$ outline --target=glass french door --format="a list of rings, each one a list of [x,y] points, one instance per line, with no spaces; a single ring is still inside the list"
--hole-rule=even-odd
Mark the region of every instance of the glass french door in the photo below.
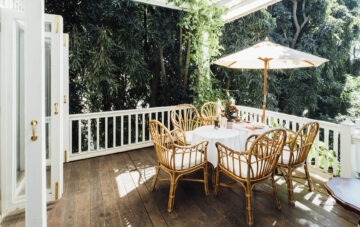
[[[29,208],[35,210],[39,206],[41,185],[36,183],[39,177],[33,175],[36,169],[42,166],[42,157],[44,161],[44,176],[46,189],[43,189],[47,197],[47,201],[58,199],[62,196],[64,150],[63,146],[64,108],[64,84],[63,75],[68,71],[64,71],[63,64],[65,58],[63,50],[65,46],[62,30],[62,17],[53,15],[44,15],[43,36],[32,33],[27,36],[43,37],[44,78],[40,76],[39,69],[26,65],[29,58],[25,51],[30,53],[34,50],[26,39],[27,25],[31,26],[32,21],[25,23],[26,19],[24,13],[8,9],[0,9],[0,20],[1,24],[0,39],[0,122],[1,129],[0,140],[1,160],[0,164],[1,210],[0,215],[4,216],[11,211],[29,206]],[[40,89],[44,83],[45,90]],[[30,20],[35,20],[32,16]]]

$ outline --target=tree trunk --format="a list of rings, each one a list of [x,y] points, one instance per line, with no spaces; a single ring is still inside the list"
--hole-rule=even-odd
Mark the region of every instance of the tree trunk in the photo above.
[[[191,43],[191,39],[189,39],[187,43],[186,59],[185,64],[185,69],[183,79],[184,77],[183,81],[183,84],[186,89],[188,82],[188,76],[190,64],[190,59]]]
[[[156,104],[158,92],[159,78],[160,71],[158,66],[157,64],[150,67],[151,73],[152,71],[153,77],[151,82],[151,86],[150,103],[150,107],[154,107],[158,105]]]
[[[183,76],[183,56],[182,52],[183,38],[183,31],[181,25],[180,27],[179,42],[179,63],[180,75]]]
[[[293,8],[292,13],[293,17],[293,21],[296,28],[296,30],[291,46],[291,48],[295,48],[295,46],[299,37],[300,34],[306,24],[309,20],[309,16],[306,16],[305,12],[306,0],[303,0],[302,5],[302,9],[303,21],[300,26],[297,16],[297,11],[298,1],[296,0],[291,0],[293,4]]]
[[[161,69],[161,73],[163,77],[164,82],[167,84],[167,77],[165,68],[164,59],[163,48],[164,50],[163,46],[160,45],[159,48],[159,60]]]

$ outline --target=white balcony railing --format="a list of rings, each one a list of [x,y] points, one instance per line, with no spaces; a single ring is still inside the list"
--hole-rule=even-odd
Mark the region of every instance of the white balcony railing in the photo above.
[[[166,107],[162,107],[142,109],[125,110],[83,114],[70,115],[69,120],[70,125],[69,130],[70,142],[69,146],[70,150],[67,160],[71,161],[130,150],[135,149],[152,146],[149,133],[148,127],[150,119],[157,119],[169,128],[171,128],[170,117],[170,111],[174,108],[171,106]]]
[[[69,120],[70,125],[69,130],[70,151],[66,160],[71,161],[146,147],[152,146],[148,129],[148,124],[151,119],[157,119],[171,129],[170,114],[173,106],[163,107],[103,112],[95,113],[70,115]],[[312,166],[326,172],[349,177],[352,175],[351,158],[351,154],[352,150],[356,149],[356,144],[360,144],[360,140],[352,141],[352,131],[354,127],[351,123],[338,124],[322,121],[317,121],[320,125],[320,129],[314,145],[308,158],[308,163]],[[315,120],[271,111],[266,111],[266,123],[273,127],[283,126],[296,131],[303,124]],[[262,121],[262,110],[260,109],[243,106],[238,106],[239,110],[239,115],[249,121],[258,122]]]

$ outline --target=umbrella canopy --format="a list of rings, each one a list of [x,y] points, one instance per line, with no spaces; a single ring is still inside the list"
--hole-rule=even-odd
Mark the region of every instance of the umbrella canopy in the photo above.
[[[259,43],[249,48],[221,58],[213,63],[229,68],[238,69],[264,69],[264,90],[263,113],[263,123],[265,123],[266,92],[267,69],[288,69],[308,67],[318,66],[329,60],[319,57],[293,49],[268,41],[268,37],[264,42]]]
[[[270,59],[268,64],[268,68],[273,69],[287,69],[307,67],[318,66],[329,60],[319,57],[277,44],[271,42],[266,39],[265,41],[257,44],[251,47],[235,53],[229,55],[221,58],[213,63],[230,68],[239,69],[264,69],[264,59]]]

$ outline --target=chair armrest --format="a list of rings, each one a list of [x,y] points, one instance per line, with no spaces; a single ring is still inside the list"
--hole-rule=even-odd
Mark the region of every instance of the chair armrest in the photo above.
[[[198,143],[194,145],[182,145],[174,144],[175,152],[176,153],[194,152],[198,151],[202,151],[206,154],[207,153],[207,149],[208,141],[203,140]],[[183,150],[183,152],[179,152],[179,150]]]

